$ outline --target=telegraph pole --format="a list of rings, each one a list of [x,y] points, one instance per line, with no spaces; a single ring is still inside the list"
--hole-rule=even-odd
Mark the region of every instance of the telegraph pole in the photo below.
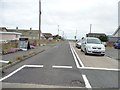
[[[40,43],[41,31],[41,0],[39,0],[39,45],[40,47]]]
[[[59,24],[58,26],[58,37],[59,35]]]
[[[91,34],[92,25],[91,23],[90,26],[90,32]]]

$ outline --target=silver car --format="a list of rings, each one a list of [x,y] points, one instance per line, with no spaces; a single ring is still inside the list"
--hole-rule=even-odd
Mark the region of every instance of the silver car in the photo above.
[[[102,43],[98,38],[90,37],[86,37],[88,38],[83,38],[82,40],[81,47],[81,51],[82,51],[86,54],[98,54],[102,56],[106,55],[105,54],[105,47]]]

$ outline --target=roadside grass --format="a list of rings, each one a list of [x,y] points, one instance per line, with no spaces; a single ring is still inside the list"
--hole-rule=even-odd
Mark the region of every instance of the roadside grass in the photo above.
[[[4,43],[0,44],[0,47],[3,47],[1,48],[0,49],[0,51],[7,52],[8,49],[13,48],[17,48],[18,47],[18,43],[16,42],[7,42],[9,43]]]

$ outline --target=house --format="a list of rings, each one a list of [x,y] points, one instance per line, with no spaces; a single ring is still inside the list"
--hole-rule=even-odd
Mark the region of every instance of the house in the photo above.
[[[28,29],[18,29],[18,27],[15,28],[17,29],[8,29],[8,31],[13,32],[15,32],[22,33],[21,37],[25,37],[31,39],[39,39],[39,30],[32,30],[32,28]],[[45,38],[42,34],[42,32],[40,38],[43,39]]]
[[[13,32],[8,32],[8,31],[5,27],[1,27],[0,30],[0,41],[2,42],[6,41],[19,40],[19,38],[20,38],[22,34],[21,33]]]
[[[30,39],[38,39],[39,35],[39,30],[26,29],[21,29],[15,28],[17,29],[8,29],[9,32],[15,32],[22,33],[21,37],[26,37]]]
[[[120,37],[120,25],[114,33],[113,32],[113,37]]]
[[[53,38],[52,34],[50,33],[42,33],[43,36],[47,39],[52,40]]]
[[[86,37],[96,37],[105,36],[106,38],[106,34],[102,33],[90,33],[86,34]]]
[[[113,35],[108,37],[109,42],[114,42],[118,40],[119,38],[120,40],[120,26],[119,26],[116,31],[112,34]]]

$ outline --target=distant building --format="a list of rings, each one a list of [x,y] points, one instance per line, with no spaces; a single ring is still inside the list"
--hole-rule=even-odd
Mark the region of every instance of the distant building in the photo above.
[[[120,25],[117,30],[113,33],[113,37],[120,37]]]
[[[53,40],[51,39],[53,39],[53,35],[50,33],[42,33],[43,36],[47,39]]]
[[[6,27],[0,27],[0,31],[3,32],[7,32],[8,30],[7,31]]]
[[[8,32],[8,30],[4,27],[0,27],[0,42],[8,41],[15,40],[19,40],[19,38],[20,38],[22,34],[21,33],[13,32]]]
[[[114,42],[118,40],[119,38],[120,40],[120,0],[118,3],[118,27],[112,35],[113,36],[109,36],[109,40],[110,42]]]
[[[38,39],[39,37],[39,30],[32,30],[32,28],[28,29],[18,29],[18,27],[15,28],[17,29],[8,29],[9,32],[15,32],[22,33],[22,36],[20,37],[26,37],[30,39]]]
[[[87,36],[85,37],[95,37],[106,36],[106,34],[102,33],[89,33],[85,35]]]

